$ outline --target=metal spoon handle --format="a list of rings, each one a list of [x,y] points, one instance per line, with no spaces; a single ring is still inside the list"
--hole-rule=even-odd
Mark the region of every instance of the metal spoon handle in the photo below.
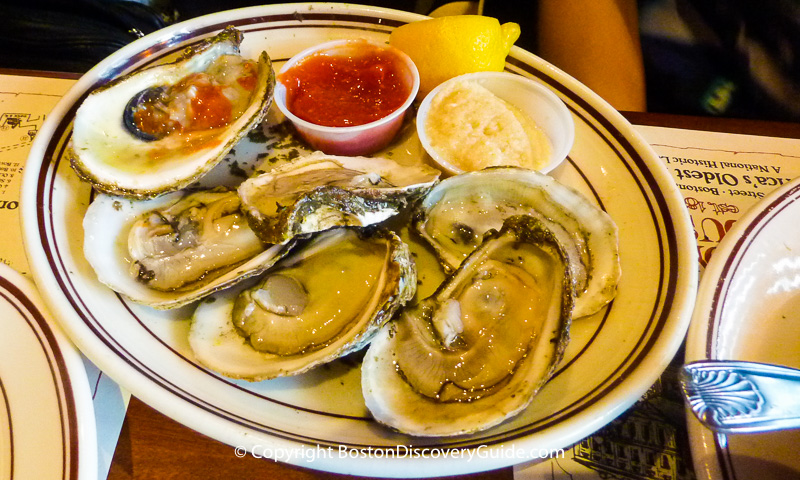
[[[679,378],[684,396],[692,411],[703,424],[715,431],[722,433],[746,433],[770,431],[800,427],[800,370],[779,366],[745,361],[703,361],[686,364],[682,369]]]

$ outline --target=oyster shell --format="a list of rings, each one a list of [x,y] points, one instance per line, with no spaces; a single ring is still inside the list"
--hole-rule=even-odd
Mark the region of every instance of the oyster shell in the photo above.
[[[176,192],[148,200],[135,200],[103,194],[98,195],[90,205],[84,217],[84,254],[100,282],[133,301],[161,309],[176,308],[264,271],[286,253],[292,244],[265,246],[252,232],[239,208],[239,202],[235,191],[215,190],[190,193]]]
[[[617,226],[609,216],[578,192],[548,176],[535,171],[516,167],[491,167],[480,171],[467,173],[445,179],[433,188],[420,203],[415,213],[414,226],[421,236],[432,245],[446,268],[453,269],[472,251],[479,245],[485,232],[491,229],[499,229],[505,218],[518,214],[531,215],[546,223],[569,253],[571,260],[571,273],[576,285],[577,296],[573,316],[578,318],[595,313],[614,298],[621,272],[619,259]]]
[[[500,231],[491,231],[478,249],[469,255],[455,272],[434,294],[386,325],[373,339],[362,364],[362,388],[367,407],[377,421],[405,433],[421,436],[439,436],[467,434],[491,427],[523,410],[553,373],[566,348],[574,296],[567,255],[554,236],[542,223],[529,216],[516,216],[508,218]]]
[[[100,87],[88,95],[76,112],[72,137],[67,155],[76,173],[104,193],[141,198],[148,198],[187,186],[217,164],[238,141],[244,135],[264,118],[272,100],[275,78],[269,56],[263,51],[257,62],[241,58],[239,48],[243,35],[230,26],[214,37],[186,50],[175,62],[159,65],[129,74]]]
[[[297,246],[293,252],[259,278],[254,286],[238,287],[216,294],[200,304],[193,317],[189,340],[198,361],[223,375],[255,381],[300,373],[363,347],[382,324],[392,316],[396,309],[413,297],[416,287],[416,271],[407,246],[397,236],[385,229],[336,228],[317,234]]]
[[[243,182],[238,191],[252,227],[265,242],[278,243],[296,235],[321,231],[338,226],[366,226],[380,222],[396,214],[412,199],[422,196],[438,181],[439,171],[425,165],[406,166],[385,158],[351,157],[327,155],[321,152],[314,153]]]

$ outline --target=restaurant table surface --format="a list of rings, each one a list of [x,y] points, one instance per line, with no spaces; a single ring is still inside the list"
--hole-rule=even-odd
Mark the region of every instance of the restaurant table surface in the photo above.
[[[164,416],[133,397],[130,403],[110,471],[108,480],[190,478],[218,479],[249,478],[306,479],[323,479],[356,478],[351,476],[328,473],[252,457],[238,458],[231,447],[204,436]],[[637,112],[621,112],[633,124],[735,133],[800,138],[800,124],[751,120],[698,117]],[[508,480],[514,478],[512,467],[468,475],[451,476],[446,478],[481,480],[485,479]]]
[[[285,479],[319,479],[366,478],[329,473],[248,456],[240,457],[236,455],[233,448],[203,435],[161,414],[135,397],[131,397],[108,476],[109,480],[200,478],[211,480],[216,479],[264,478]],[[621,112],[633,124],[742,134],[763,135],[777,137],[800,138],[800,123],[794,123],[708,117],[698,117],[638,112]],[[472,474],[447,477],[457,479],[486,479],[509,480],[514,478],[513,467]],[[0,73],[33,74],[40,76],[58,76],[63,78],[65,74],[21,71],[11,71],[0,69]],[[393,472],[391,477],[396,477],[402,473]]]

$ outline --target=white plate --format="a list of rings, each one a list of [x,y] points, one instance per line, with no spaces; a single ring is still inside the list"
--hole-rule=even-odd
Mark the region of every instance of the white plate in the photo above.
[[[568,160],[552,173],[604,207],[619,226],[623,278],[614,305],[594,317],[575,322],[568,352],[558,374],[524,413],[498,427],[473,436],[423,440],[394,433],[373,423],[362,402],[358,363],[349,358],[298,377],[251,384],[221,378],[194,363],[187,339],[189,308],[166,314],[128,303],[99,284],[82,254],[81,218],[90,200],[90,188],[78,180],[62,155],[70,136],[71,120],[78,103],[88,91],[120,73],[149,64],[231,24],[244,30],[243,54],[252,57],[265,48],[279,66],[299,50],[330,39],[364,37],[384,42],[394,27],[423,17],[384,9],[335,4],[269,5],[220,13],[176,25],[135,42],[103,62],[81,79],[51,114],[37,137],[26,167],[23,192],[24,231],[31,264],[40,287],[77,345],[98,365],[132,393],[165,414],[209,436],[261,456],[282,454],[287,462],[329,471],[382,476],[430,476],[479,471],[520,463],[549,450],[567,447],[611,421],[636,401],[658,377],[683,342],[696,292],[697,272],[696,244],[682,197],[662,162],[622,116],[581,84],[527,52],[513,48],[506,70],[538,78],[564,100],[574,116],[577,140]],[[235,148],[239,165],[252,162],[262,146],[246,140]],[[413,137],[393,157],[407,161],[422,150]],[[405,450],[410,445],[430,450]]]
[[[761,200],[740,219],[717,247],[703,275],[687,341],[686,360],[726,359],[773,363],[800,369],[800,223],[800,180],[795,180]],[[717,435],[702,426],[690,413],[689,430],[695,468],[698,478],[721,479],[729,480],[755,478],[762,480],[800,478],[800,457],[796,451],[800,441],[800,430],[740,435]]]
[[[87,377],[83,362],[78,352],[54,324],[43,304],[32,282],[4,264],[0,264],[0,480],[20,479],[63,480],[95,480],[97,476],[97,450],[94,411]]]

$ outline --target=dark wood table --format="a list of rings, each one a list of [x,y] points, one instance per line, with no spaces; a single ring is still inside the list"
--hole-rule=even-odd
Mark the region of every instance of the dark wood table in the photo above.
[[[251,457],[238,458],[231,447],[200,434],[168,418],[132,397],[108,477],[111,480],[149,479],[237,479],[266,478],[278,480],[365,478],[327,473]],[[698,117],[632,112],[623,112],[627,119],[636,124],[723,132],[800,138],[800,123],[791,123]],[[511,467],[469,475],[446,477],[453,479],[488,480],[513,480],[513,471]]]
[[[155,479],[161,480],[176,479],[229,480],[242,479],[299,480],[327,480],[351,478],[366,478],[322,472],[249,456],[238,458],[231,447],[200,434],[164,416],[132,396],[109,474],[108,480]],[[447,479],[492,480],[511,480],[513,476],[512,467],[478,474],[455,476]]]
[[[243,458],[237,457],[233,448],[203,435],[174,421],[153,409],[134,397],[130,402],[108,476],[109,480],[152,479],[237,479],[266,478],[277,480],[366,478],[327,473],[256,458],[248,455]],[[697,117],[635,112],[622,112],[632,124],[734,133],[762,135],[777,137],[800,138],[800,123],[791,123]],[[513,480],[513,469],[509,467],[481,473],[448,477],[452,479],[493,480]],[[10,70],[0,68],[0,73],[77,79],[80,75],[55,72]],[[392,472],[396,476],[403,472]]]

